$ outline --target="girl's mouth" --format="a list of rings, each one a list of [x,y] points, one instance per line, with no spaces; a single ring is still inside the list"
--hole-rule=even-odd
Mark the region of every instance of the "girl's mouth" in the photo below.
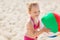
[[[36,16],[38,16],[37,14]]]

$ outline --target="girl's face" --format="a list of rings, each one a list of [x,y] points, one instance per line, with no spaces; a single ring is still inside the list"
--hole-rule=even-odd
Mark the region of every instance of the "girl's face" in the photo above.
[[[30,12],[30,16],[34,18],[37,18],[39,16],[40,12],[39,7],[37,5],[36,7],[32,7]]]

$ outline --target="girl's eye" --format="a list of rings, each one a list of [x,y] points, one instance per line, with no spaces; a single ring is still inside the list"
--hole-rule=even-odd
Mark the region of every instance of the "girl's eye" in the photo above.
[[[40,12],[39,10],[38,12]]]
[[[33,12],[35,13],[39,13],[41,11],[35,11],[37,12]]]

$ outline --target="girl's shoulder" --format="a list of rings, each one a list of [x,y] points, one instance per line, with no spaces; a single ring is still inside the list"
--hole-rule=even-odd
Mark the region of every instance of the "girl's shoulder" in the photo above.
[[[26,23],[26,25],[32,25],[32,22],[29,18]]]
[[[26,23],[26,28],[29,30],[33,30],[33,25],[31,21],[32,20],[28,20]]]

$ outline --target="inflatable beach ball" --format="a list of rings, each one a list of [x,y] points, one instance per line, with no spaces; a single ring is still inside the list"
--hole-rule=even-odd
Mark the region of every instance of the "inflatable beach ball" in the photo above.
[[[50,29],[50,31],[54,33],[59,32],[60,32],[60,16],[56,13],[52,12],[48,12],[45,16],[43,16],[41,20],[42,20],[42,22],[45,26],[46,28]]]

